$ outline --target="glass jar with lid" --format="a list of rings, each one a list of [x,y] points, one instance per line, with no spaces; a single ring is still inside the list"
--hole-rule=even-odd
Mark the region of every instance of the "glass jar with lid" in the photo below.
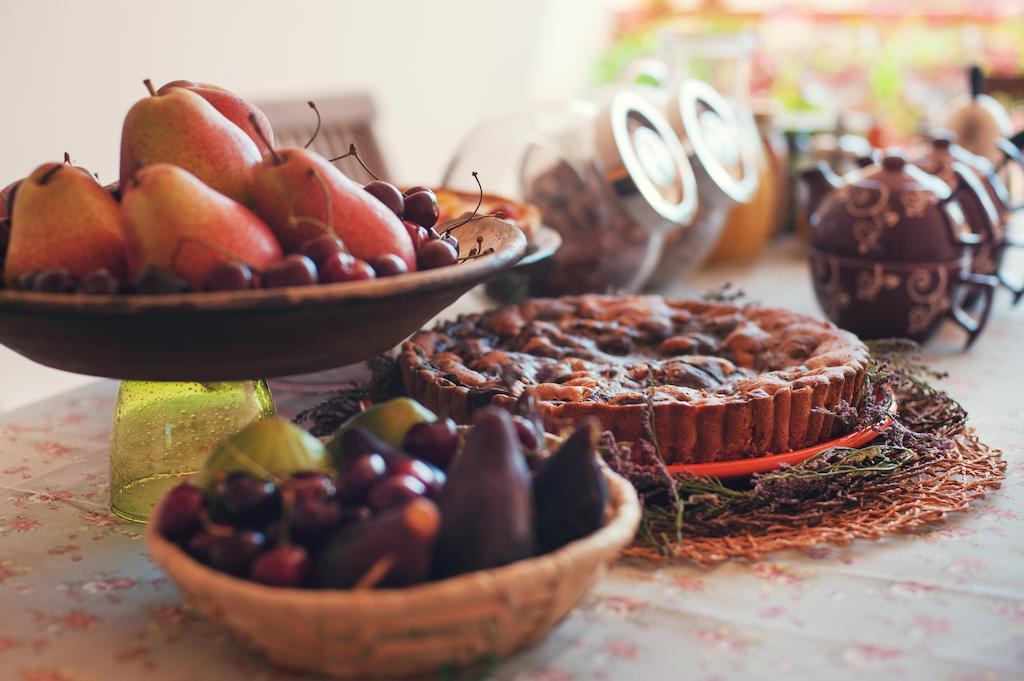
[[[443,186],[458,189],[473,189],[472,171],[477,171],[485,190],[534,204],[541,210],[544,225],[559,232],[563,246],[532,276],[531,293],[549,295],[618,291],[632,292],[642,288],[659,260],[665,236],[690,224],[697,211],[696,179],[684,149],[663,113],[648,99],[627,88],[600,92],[594,99],[546,103],[519,114],[496,118],[481,125],[464,140],[446,170]]]
[[[676,133],[682,141],[697,178],[700,208],[692,226],[667,237],[660,264],[650,280],[653,286],[664,287],[678,280],[680,275],[702,264],[718,241],[726,220],[737,206],[750,203],[759,190],[761,170],[764,164],[760,138],[749,111],[728,100],[709,84],[699,79],[687,78],[671,89],[664,89],[652,95],[659,101]],[[741,234],[739,238],[748,238],[748,234]]]

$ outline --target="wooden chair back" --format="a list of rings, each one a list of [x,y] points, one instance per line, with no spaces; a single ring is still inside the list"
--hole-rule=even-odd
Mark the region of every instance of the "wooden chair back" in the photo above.
[[[376,111],[372,98],[364,93],[314,98],[323,120],[321,130],[310,148],[331,159],[347,152],[350,144],[356,144],[360,156],[370,169],[383,179],[389,175],[373,127]],[[276,147],[305,146],[316,126],[316,117],[305,99],[283,100],[256,104],[267,116],[274,130]],[[361,184],[368,182],[373,178],[351,157],[335,163],[348,177]]]

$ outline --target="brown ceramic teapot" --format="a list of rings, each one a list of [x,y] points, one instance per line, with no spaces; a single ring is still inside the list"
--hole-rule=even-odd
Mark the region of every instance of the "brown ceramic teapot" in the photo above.
[[[913,163],[926,172],[936,176],[950,186],[956,186],[959,182],[953,167],[959,162],[971,171],[984,191],[979,194],[970,187],[960,193],[958,200],[967,223],[974,230],[988,230],[980,234],[983,241],[972,255],[972,269],[973,273],[994,275],[1012,293],[1014,305],[1024,296],[1024,285],[1015,284],[1007,279],[1000,270],[1007,247],[1024,247],[1024,243],[1017,242],[1008,237],[1006,229],[1010,213],[1015,207],[1011,206],[1008,191],[998,174],[998,168],[986,158],[974,154],[954,142],[952,133],[942,132],[936,134],[929,145],[913,158]],[[1007,153],[1007,158],[1012,158],[1012,154]]]
[[[952,214],[958,209],[952,198],[969,187],[984,193],[973,174],[960,163],[953,166],[958,186],[955,191],[939,179],[906,162],[901,154],[887,154],[876,164],[840,178],[824,163],[802,174],[809,191],[811,220],[811,259],[814,288],[823,310],[835,323],[866,338],[905,336],[924,343],[944,319],[951,319],[967,332],[969,347],[983,330],[990,311],[996,278],[971,272],[968,248],[980,246],[991,227],[972,232],[962,228]],[[976,316],[969,315],[960,304],[966,290],[979,289],[983,302]]]

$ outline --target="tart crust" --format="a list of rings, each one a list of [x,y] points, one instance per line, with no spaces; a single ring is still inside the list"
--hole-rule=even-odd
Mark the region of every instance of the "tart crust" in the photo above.
[[[858,405],[870,354],[859,338],[826,322],[782,309],[667,300],[657,296],[582,296],[532,300],[480,314],[468,315],[415,335],[401,347],[400,363],[406,393],[438,413],[464,423],[476,409],[491,403],[509,408],[524,390],[532,389],[542,406],[546,427],[554,431],[585,416],[596,416],[619,440],[634,441],[647,437],[652,412],[660,452],[668,463],[702,463],[784,452],[816,444],[833,436],[841,425],[834,416],[822,412],[844,403]]]

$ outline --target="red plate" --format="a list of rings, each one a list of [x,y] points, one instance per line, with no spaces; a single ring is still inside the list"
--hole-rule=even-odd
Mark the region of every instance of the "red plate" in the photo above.
[[[768,454],[758,457],[711,463],[668,465],[667,470],[671,473],[689,473],[701,477],[713,477],[721,479],[748,477],[756,473],[763,473],[777,469],[783,464],[797,464],[829,449],[838,447],[857,448],[865,445],[890,428],[893,422],[891,417],[887,417],[884,421],[873,427],[847,434],[833,440],[783,454]],[[895,414],[897,407],[896,396],[888,385],[885,389],[890,396],[889,415]]]

